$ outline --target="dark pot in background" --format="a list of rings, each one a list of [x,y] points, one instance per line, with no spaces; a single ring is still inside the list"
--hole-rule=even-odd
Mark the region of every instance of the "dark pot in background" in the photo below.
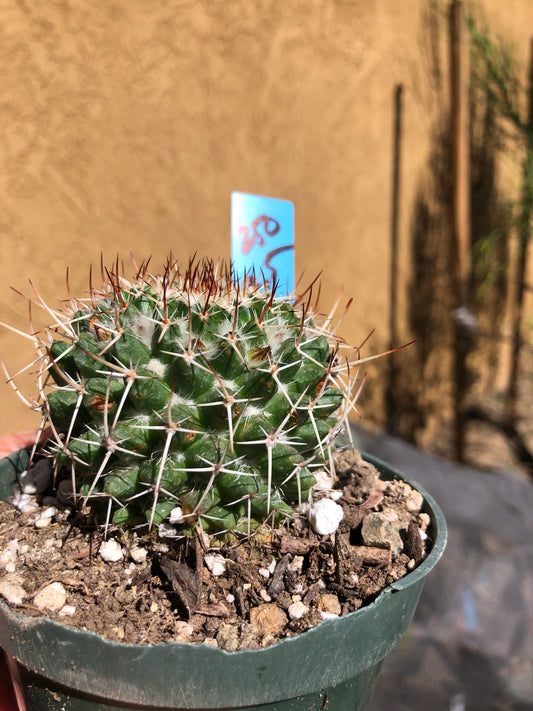
[[[169,642],[156,645],[131,645],[109,641],[96,634],[61,625],[44,617],[29,617],[0,603],[0,646],[6,653],[28,711],[101,711],[114,709],[174,711],[218,709],[252,711],[362,711],[370,699],[383,659],[397,644],[411,622],[426,576],[439,560],[445,547],[447,532],[444,517],[432,497],[402,474],[374,457],[366,456],[380,470],[383,479],[402,478],[421,492],[425,499],[424,509],[431,517],[429,533],[433,541],[431,552],[418,568],[383,591],[374,602],[346,616],[326,621],[298,636],[283,640],[265,649],[228,652],[205,645]],[[29,458],[23,450],[0,461],[0,499],[11,495],[17,473],[25,469]]]

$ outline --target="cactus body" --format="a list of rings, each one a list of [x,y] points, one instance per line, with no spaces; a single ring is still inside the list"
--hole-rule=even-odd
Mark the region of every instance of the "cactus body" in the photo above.
[[[199,522],[207,532],[219,535],[228,531],[245,535],[276,516],[290,516],[296,506],[310,497],[315,482],[314,467],[329,465],[328,451],[346,413],[346,397],[339,388],[338,340],[304,302],[280,297],[249,279],[240,284],[230,271],[208,262],[190,265],[184,274],[171,260],[160,277],[150,276],[144,267],[131,282],[109,271],[101,289],[85,301],[73,301],[55,321],[42,365],[42,410],[53,431],[53,457],[75,482],[76,494],[106,509],[116,524],[126,525],[172,523],[180,533],[191,533]]]

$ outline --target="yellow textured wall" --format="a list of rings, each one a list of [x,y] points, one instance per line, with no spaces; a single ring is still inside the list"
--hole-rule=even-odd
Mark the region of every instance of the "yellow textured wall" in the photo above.
[[[371,350],[387,344],[393,105],[395,86],[403,83],[405,104],[400,225],[400,268],[403,286],[398,305],[400,312],[408,296],[412,207],[428,167],[432,127],[448,96],[444,77],[437,89],[431,71],[435,53],[445,58],[447,37],[444,28],[430,29],[434,2],[419,0],[285,0],[210,2],[206,0],[169,0],[163,4],[138,0],[110,0],[82,3],[71,0],[4,0],[0,5],[0,320],[25,329],[29,306],[10,286],[30,294],[29,278],[48,303],[66,295],[65,274],[69,266],[71,289],[78,295],[87,289],[89,263],[98,267],[102,252],[107,262],[134,254],[139,261],[151,255],[155,268],[170,250],[184,261],[192,252],[229,257],[230,194],[233,189],[294,200],[296,217],[296,262],[309,278],[323,270],[323,307],[330,304],[341,286],[356,301],[341,331],[351,342],[359,343],[373,327],[377,332]],[[38,421],[4,384],[0,390],[0,433],[30,426]],[[31,343],[6,330],[0,330],[0,354],[11,374],[31,359]],[[504,14],[511,33],[521,39],[528,24],[533,27],[533,4],[528,0],[508,0]],[[486,0],[487,8],[501,18],[496,1]],[[402,338],[409,338],[408,325],[401,323]],[[19,379],[27,393],[29,376]]]

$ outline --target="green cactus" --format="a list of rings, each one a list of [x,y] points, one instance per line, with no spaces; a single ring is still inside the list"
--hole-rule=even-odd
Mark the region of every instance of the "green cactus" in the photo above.
[[[312,287],[300,299],[276,298],[275,291],[248,278],[239,282],[232,270],[208,261],[190,264],[183,274],[174,260],[169,260],[161,276],[155,278],[144,265],[131,282],[115,271],[107,271],[101,290],[92,289],[87,300],[72,300],[62,313],[55,312],[40,376],[43,414],[53,433],[51,450],[58,468],[74,481],[75,495],[107,512],[108,519],[119,525],[153,525],[170,522],[180,534],[191,534],[199,523],[209,534],[247,535],[266,522],[292,516],[295,507],[312,497],[315,467],[330,467],[331,446],[347,417],[352,383],[347,362],[340,363],[340,341],[329,327],[330,320],[320,316],[310,307]]]

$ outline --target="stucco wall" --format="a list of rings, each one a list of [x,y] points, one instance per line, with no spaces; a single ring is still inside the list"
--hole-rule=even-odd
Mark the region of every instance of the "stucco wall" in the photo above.
[[[447,32],[437,3],[423,0],[293,0],[215,2],[176,0],[156,4],[138,0],[83,3],[4,0],[0,5],[0,235],[2,254],[0,281],[0,320],[25,329],[28,318],[28,302],[10,289],[11,285],[30,295],[29,279],[48,303],[66,295],[65,274],[68,266],[71,291],[85,293],[89,266],[120,257],[127,261],[131,251],[139,261],[151,255],[155,268],[170,251],[184,260],[192,253],[229,257],[230,192],[240,190],[291,199],[296,207],[296,268],[310,279],[322,270],[322,304],[327,309],[341,288],[356,301],[341,329],[346,339],[359,344],[374,327],[377,331],[365,352],[376,351],[388,344],[394,98],[397,85],[403,84],[403,117],[399,265],[400,284],[396,304],[401,342],[412,337],[407,305],[413,288],[412,250],[421,193],[429,200],[436,135],[447,105]],[[495,0],[483,0],[489,15],[522,44],[533,21],[531,0],[508,0],[503,10]],[[0,390],[0,433],[37,424],[37,420],[5,385]],[[7,330],[0,330],[0,354],[11,374],[31,360],[31,343]],[[375,371],[366,393],[369,419],[382,419],[383,379]],[[446,358],[438,357],[428,373],[435,382],[446,378]],[[423,383],[425,363],[414,357],[412,377]],[[18,379],[25,392],[31,391],[29,375]],[[33,308],[35,323],[39,326],[38,308]]]

